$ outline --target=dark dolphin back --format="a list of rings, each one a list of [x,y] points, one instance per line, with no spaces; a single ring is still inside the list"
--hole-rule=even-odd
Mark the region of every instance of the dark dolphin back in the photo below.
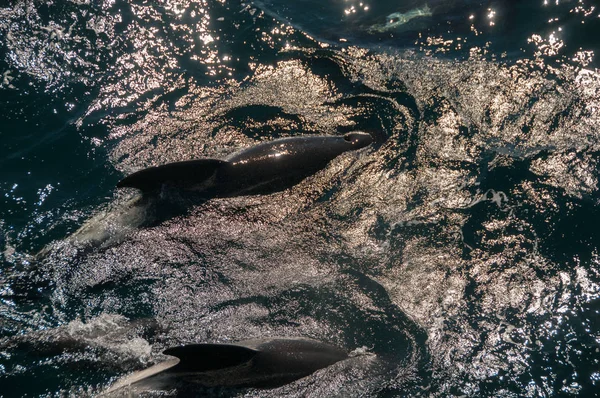
[[[141,189],[145,194],[160,190],[163,185],[174,187],[186,191],[193,191],[204,194],[208,197],[222,197],[242,195],[272,193],[291,187],[307,177],[322,169],[333,159],[344,152],[363,148],[373,141],[371,135],[361,132],[355,132],[340,136],[318,136],[298,137],[279,139],[257,145],[234,154],[224,160],[203,159],[172,163],[138,171],[120,181],[116,187],[131,187]]]
[[[178,388],[184,393],[188,391],[195,394],[199,385],[205,387],[244,387],[267,388],[277,387],[307,376],[316,371],[348,358],[347,352],[338,348],[318,341],[303,338],[275,338],[243,341],[236,344],[191,344],[167,349],[162,353],[179,358],[179,362],[175,364],[171,360],[140,372],[133,378],[129,377],[115,385],[112,390],[117,390],[124,386],[135,384],[140,388],[159,388],[163,389]]]
[[[308,155],[318,158],[327,158],[330,160],[342,153],[352,149],[350,143],[345,141],[343,136],[304,136],[298,137],[284,138],[259,144],[229,156],[226,160],[234,164],[239,163],[247,164],[266,161],[277,155],[287,157],[304,157]],[[305,162],[311,162],[307,158]]]
[[[261,144],[235,154],[226,159],[228,163],[219,170],[217,179],[220,187],[222,196],[230,196],[244,194],[260,194],[276,192],[290,187],[298,183],[305,178],[324,168],[332,160],[344,152],[361,148],[367,145],[371,142],[348,139],[348,136],[328,136],[296,137],[277,140]]]
[[[300,339],[275,339],[267,342],[258,346],[257,351],[263,356],[282,361],[293,367],[298,366],[299,369],[303,369],[311,373],[318,369],[325,367],[344,359],[348,359],[348,354],[343,350],[337,347],[317,341]]]
[[[309,375],[320,369],[325,368],[349,357],[344,350],[318,341],[298,339],[276,339],[257,346],[258,353],[252,362],[252,368],[255,375],[255,386],[270,387],[282,385]]]
[[[361,132],[354,132],[339,136],[309,136],[285,138],[263,143],[233,154],[225,159],[232,164],[250,164],[276,160],[280,158],[295,161],[295,165],[310,164],[316,161],[329,161],[338,156],[343,152],[360,149],[372,143],[373,139],[369,134]]]
[[[203,372],[222,369],[239,365],[248,362],[258,353],[253,349],[237,345],[223,344],[191,344],[182,346],[170,348],[162,352],[166,355],[174,356],[180,359],[179,364],[171,370],[174,372]]]

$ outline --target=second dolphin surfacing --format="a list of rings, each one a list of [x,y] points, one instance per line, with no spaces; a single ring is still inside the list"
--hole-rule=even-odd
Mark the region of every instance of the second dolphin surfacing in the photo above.
[[[206,198],[272,193],[291,187],[307,177],[322,169],[333,159],[344,152],[359,149],[367,146],[374,141],[369,134],[361,132],[354,132],[341,136],[314,136],[277,139],[235,153],[223,160],[215,159],[201,159],[171,163],[138,171],[120,180],[116,187],[130,187],[139,189],[146,195],[159,193],[163,188],[170,188],[197,193]]]
[[[232,344],[192,344],[167,349],[164,354],[175,357],[145,370],[133,374],[117,382],[104,394],[111,396],[116,393],[138,392],[152,390],[163,390],[175,388],[184,388],[196,385],[207,387],[232,387],[275,388],[292,382],[349,357],[346,351],[322,342],[305,338],[280,338],[248,340]]]

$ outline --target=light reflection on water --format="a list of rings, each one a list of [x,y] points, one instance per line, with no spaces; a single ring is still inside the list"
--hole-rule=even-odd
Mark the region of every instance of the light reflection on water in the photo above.
[[[159,359],[162,348],[194,341],[228,341],[266,335],[306,335],[353,349],[364,347],[377,354],[377,361],[348,365],[348,372],[328,371],[278,391],[246,392],[250,396],[364,394],[425,391],[432,395],[541,395],[559,391],[573,394],[597,384],[597,373],[587,373],[600,338],[590,317],[600,294],[595,232],[598,179],[599,78],[592,68],[595,49],[573,50],[566,32],[599,16],[586,2],[552,2],[537,11],[549,16],[517,33],[516,55],[497,46],[500,33],[510,31],[512,21],[508,6],[432,6],[432,17],[414,30],[369,34],[362,23],[375,23],[395,10],[381,11],[377,3],[346,2],[334,12],[360,31],[351,37],[342,22],[339,34],[350,46],[341,50],[305,36],[301,15],[277,15],[268,5],[189,1],[156,4],[115,2],[74,6],[72,15],[59,8],[44,11],[24,2],[13,11],[3,8],[6,56],[9,73],[3,82],[20,88],[25,75],[34,78],[33,86],[67,90],[74,81],[86,87],[72,135],[83,138],[84,151],[99,150],[100,199],[57,202],[58,194],[76,198],[92,178],[81,178],[70,192],[64,175],[37,185],[16,179],[6,184],[9,207],[0,229],[9,232],[3,250],[13,275],[1,275],[11,286],[2,290],[3,335],[26,331],[19,341],[2,339],[2,350],[17,359],[2,365],[0,376],[19,381],[58,367],[62,381],[49,381],[50,390],[88,388]],[[340,157],[319,174],[282,194],[212,201],[192,208],[188,214],[151,228],[128,231],[116,245],[87,252],[60,240],[92,215],[119,206],[123,198],[111,193],[118,176],[143,167],[202,156],[221,157],[261,140],[296,134],[336,133],[353,129],[384,130],[388,139],[363,152]],[[35,240],[59,239],[40,269],[28,267],[29,256],[21,241],[28,236]],[[409,54],[374,49],[379,41],[418,49]],[[85,361],[93,370],[83,376],[67,369]],[[313,24],[306,32],[320,41],[323,25]],[[21,229],[10,224],[13,213],[29,220]],[[23,347],[42,353],[39,363],[24,354]],[[48,155],[25,146],[23,157]],[[16,39],[17,33],[35,40]]]

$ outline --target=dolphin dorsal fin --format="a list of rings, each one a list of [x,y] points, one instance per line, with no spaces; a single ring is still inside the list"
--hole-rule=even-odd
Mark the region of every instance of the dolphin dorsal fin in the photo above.
[[[187,186],[200,183],[214,175],[217,170],[228,162],[216,159],[198,159],[172,163],[140,170],[124,178],[117,183],[117,188],[128,187],[140,189],[144,193],[148,193],[159,190],[163,184],[169,184],[175,186]]]
[[[182,346],[170,348],[162,352],[166,355],[174,356],[180,359],[180,363],[177,365],[178,371],[194,371],[198,372],[222,369],[242,364],[252,359],[259,351],[243,346],[230,344],[191,344]]]

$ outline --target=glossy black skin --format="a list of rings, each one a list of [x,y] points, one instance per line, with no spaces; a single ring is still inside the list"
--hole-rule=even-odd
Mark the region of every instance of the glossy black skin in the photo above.
[[[290,187],[323,168],[334,158],[347,151],[356,150],[370,145],[374,140],[368,133],[354,132],[341,136],[316,136],[283,138],[260,144],[233,154],[224,160],[204,159],[172,163],[139,171],[118,182],[117,187],[131,187],[141,189],[144,194],[158,193],[165,187],[198,193],[207,198],[270,193],[279,191]]]
[[[170,348],[164,351],[165,355],[176,357],[147,369],[133,374],[115,384],[106,393],[121,393],[125,391],[138,392],[176,389],[179,396],[196,396],[205,388],[221,387],[234,388],[273,388],[282,386],[309,375],[320,369],[330,366],[349,357],[346,351],[336,347],[319,341],[303,338],[273,338],[243,341],[233,344],[193,344]]]
[[[187,381],[208,386],[253,387],[271,388],[280,386],[309,375],[316,371],[348,358],[348,354],[339,348],[318,341],[305,339],[281,339],[243,341],[236,344],[206,344],[190,345],[167,350],[164,354],[177,356],[182,361],[166,372],[172,375],[181,378]]]
[[[345,152],[359,149],[368,146],[373,140],[369,134],[356,132],[347,134],[343,136],[326,136],[285,138],[261,144],[234,154],[226,159],[227,163],[218,170],[217,176],[218,196],[233,196],[243,194],[258,194],[276,192],[295,185],[305,178],[324,168],[334,158]]]

